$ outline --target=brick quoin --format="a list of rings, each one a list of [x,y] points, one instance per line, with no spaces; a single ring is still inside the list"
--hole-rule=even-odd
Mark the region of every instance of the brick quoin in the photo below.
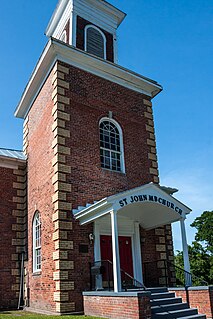
[[[55,311],[55,304],[53,300],[53,296],[55,289],[55,284],[53,280],[53,276],[54,264],[53,259],[54,243],[52,239],[53,229],[52,217],[53,213],[52,196],[54,192],[51,181],[53,174],[53,169],[51,163],[53,157],[52,148],[53,135],[52,130],[52,126],[53,122],[51,113],[53,107],[52,96],[52,85],[51,81],[52,75],[50,75],[43,86],[41,91],[32,106],[28,115],[28,147],[27,151],[28,161],[28,245],[28,256],[29,256],[27,269],[29,302],[30,307],[38,310],[43,309],[47,311]],[[42,251],[42,272],[33,275],[32,252],[33,247],[32,228],[33,218],[37,209],[40,213],[42,226],[41,225],[42,238],[41,236]]]
[[[71,193],[67,193],[66,202],[71,203],[73,208],[98,200],[104,197],[154,181],[154,177],[149,170],[152,165],[152,160],[147,157],[151,147],[145,143],[149,137],[149,133],[146,129],[149,120],[144,115],[146,108],[144,101],[148,97],[64,63],[58,62],[62,66],[70,71],[64,74],[64,81],[70,85],[65,90],[63,95],[69,99],[69,104],[64,103],[64,112],[70,115],[70,121],[65,121],[65,129],[70,132],[70,137],[66,137],[64,146],[70,148],[70,154],[66,155],[66,160],[64,164],[71,167],[71,173],[67,173],[65,182],[71,185]],[[53,280],[53,272],[55,268],[52,256],[54,251],[52,215],[54,211],[52,201],[54,190],[51,180],[54,174],[52,164],[53,156],[52,145],[54,137],[52,130],[53,121],[52,112],[53,107],[52,94],[53,90],[52,85],[54,73],[53,70],[47,79],[28,114],[28,146],[27,150],[28,160],[28,226],[29,230],[28,237],[29,246],[28,251],[29,259],[28,263],[30,308],[43,309],[55,312],[55,303],[53,299],[55,284]],[[93,245],[89,244],[88,234],[93,231],[93,225],[81,226],[73,220],[73,228],[69,230],[67,240],[73,242],[73,249],[68,252],[68,260],[74,261],[74,269],[69,271],[69,280],[74,281],[74,289],[68,292],[70,302],[75,302],[75,311],[82,311],[83,303],[81,294],[83,290],[89,290],[89,263],[94,261]],[[100,165],[99,134],[99,122],[102,117],[107,117],[110,110],[113,114],[113,118],[122,126],[123,134],[126,174],[103,170]],[[42,223],[42,271],[38,274],[32,274],[32,220],[36,210],[40,211]],[[89,246],[87,254],[79,253],[79,246],[83,243]],[[67,211],[68,220],[73,219],[71,211]]]
[[[19,279],[18,281],[20,263],[19,262],[19,255],[17,252],[17,247],[14,242],[14,244],[12,244],[16,238],[16,231],[13,227],[17,222],[17,217],[13,213],[16,209],[16,204],[12,199],[17,196],[17,190],[13,187],[13,183],[17,183],[17,176],[13,172],[13,168],[8,168],[0,167],[0,193],[1,197],[0,208],[1,213],[0,226],[0,292],[0,309],[17,308],[18,304],[18,295]],[[12,276],[12,274],[15,270],[18,276]]]

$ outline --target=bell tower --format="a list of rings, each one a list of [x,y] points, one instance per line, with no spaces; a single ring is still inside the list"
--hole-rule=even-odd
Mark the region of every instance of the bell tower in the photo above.
[[[125,17],[126,14],[105,1],[91,0],[61,0],[58,5],[50,21],[46,30],[46,35],[60,40],[77,48],[85,51],[98,57],[112,62],[117,63],[117,29]]]

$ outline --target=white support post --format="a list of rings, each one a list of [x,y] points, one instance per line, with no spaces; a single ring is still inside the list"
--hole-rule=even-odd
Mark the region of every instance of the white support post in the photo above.
[[[134,255],[134,276],[136,280],[143,284],[142,264],[141,248],[140,231],[139,224],[140,223],[136,222],[134,224],[134,231],[135,229],[134,238],[134,249],[133,247]]]
[[[185,282],[186,286],[191,286],[192,284],[192,280],[190,275],[187,274],[190,273],[190,264],[189,260],[188,247],[186,234],[185,223],[185,216],[181,218],[180,223],[181,227],[182,243],[183,254],[184,266],[184,270],[188,273],[185,273]]]
[[[112,245],[113,263],[113,267],[114,285],[114,292],[118,292],[121,291],[121,278],[120,265],[119,246],[118,232],[117,217],[117,212],[115,211],[111,211],[111,220],[112,238]]]

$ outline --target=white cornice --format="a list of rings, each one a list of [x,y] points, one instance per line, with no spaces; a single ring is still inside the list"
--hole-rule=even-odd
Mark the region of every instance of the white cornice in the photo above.
[[[18,167],[26,165],[26,160],[18,159],[13,158],[4,156],[0,156],[0,167],[8,168],[13,169],[17,169]]]
[[[35,99],[43,85],[56,61],[58,60],[88,72],[132,90],[142,93],[152,98],[158,94],[163,88],[156,82],[108,61],[101,59],[60,41],[55,39],[50,39],[47,44],[34,70],[17,107],[15,111],[15,117],[25,118]]]
[[[49,37],[53,35],[53,33],[58,25],[58,24],[64,13],[65,9],[67,6],[70,0],[59,0],[58,4],[52,16],[46,29],[45,34]]]
[[[58,28],[59,30],[59,25],[64,25],[66,19],[67,21],[67,16],[71,16],[71,14],[82,16],[83,18],[87,19],[91,22],[100,26],[104,28],[108,31],[112,33],[122,22],[126,15],[125,13],[113,6],[109,3],[105,1],[101,0],[60,0],[54,12],[46,29],[45,33],[48,37],[52,37],[52,36],[56,37]]]

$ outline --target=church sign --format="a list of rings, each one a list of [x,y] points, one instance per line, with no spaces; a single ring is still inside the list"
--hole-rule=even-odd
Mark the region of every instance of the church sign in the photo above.
[[[172,209],[176,212],[181,215],[182,213],[182,209],[181,209],[175,204],[174,203],[163,198],[155,195],[145,194],[141,194],[139,195],[132,195],[122,199],[122,200],[119,201],[119,206],[122,208],[126,206],[126,205],[133,204],[139,202],[149,202],[156,203],[161,205]]]

